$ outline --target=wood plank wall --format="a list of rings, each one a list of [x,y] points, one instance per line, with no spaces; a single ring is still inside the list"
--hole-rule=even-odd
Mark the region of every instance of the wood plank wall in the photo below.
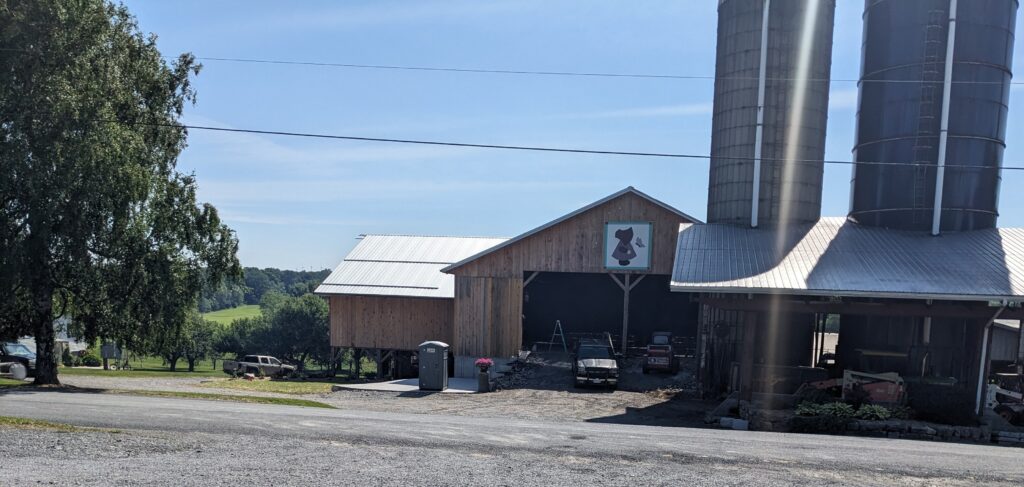
[[[342,295],[330,297],[330,332],[331,346],[340,347],[372,348],[406,350],[416,350],[420,343],[430,340],[438,340],[453,344],[453,299]]]
[[[514,355],[520,348],[522,333],[521,317],[522,313],[523,280],[514,278],[470,277],[455,276],[455,291],[456,295],[454,315],[456,323],[466,324],[454,330],[453,349],[455,354],[482,357],[508,357]]]
[[[622,196],[497,251],[465,264],[451,272],[457,276],[522,278],[525,271],[604,273],[604,227],[608,221],[653,221],[653,234],[651,269],[647,271],[633,272],[671,275],[679,224],[688,222],[677,214],[632,193],[627,193]]]
[[[453,270],[456,290],[452,350],[458,355],[504,357],[514,355],[522,347],[522,302],[524,273],[535,271],[554,272],[606,273],[604,266],[604,229],[608,221],[653,221],[652,261],[650,271],[630,271],[637,274],[671,274],[679,225],[690,222],[675,213],[632,193],[627,193],[622,196]]]

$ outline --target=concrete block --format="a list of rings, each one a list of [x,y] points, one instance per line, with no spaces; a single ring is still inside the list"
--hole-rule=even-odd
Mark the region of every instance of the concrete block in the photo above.
[[[731,425],[733,430],[749,430],[749,422],[745,420],[739,419],[735,419]]]
[[[735,418],[725,417],[723,417],[719,419],[719,425],[725,428],[732,428]]]

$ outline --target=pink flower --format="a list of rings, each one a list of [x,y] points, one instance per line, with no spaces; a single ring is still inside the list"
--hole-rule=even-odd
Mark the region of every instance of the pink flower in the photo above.
[[[488,368],[493,366],[494,364],[493,360],[492,360],[488,358],[478,358],[474,363],[475,366],[480,367],[486,367]]]

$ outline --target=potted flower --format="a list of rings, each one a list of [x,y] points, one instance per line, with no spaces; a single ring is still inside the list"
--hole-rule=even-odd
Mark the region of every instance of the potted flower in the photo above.
[[[486,358],[479,358],[474,363],[475,366],[479,368],[478,381],[478,392],[490,392],[490,384],[488,371],[494,364],[493,360]]]
[[[492,367],[494,364],[493,360],[486,358],[480,358],[475,361],[474,365],[479,368],[481,373],[487,373],[490,367]]]

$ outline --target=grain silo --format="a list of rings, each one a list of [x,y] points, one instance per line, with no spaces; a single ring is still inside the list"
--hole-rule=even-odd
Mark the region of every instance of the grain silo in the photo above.
[[[708,223],[729,223],[755,226],[789,222],[814,222],[820,217],[822,180],[835,4],[835,0],[720,0],[718,10],[718,32],[708,211]]]
[[[866,0],[864,14],[864,39],[857,132],[854,160],[872,164],[859,164],[852,170],[850,219],[862,224],[903,229],[939,231],[960,231],[994,227],[996,223],[1001,161],[1004,152],[1017,0]]]

